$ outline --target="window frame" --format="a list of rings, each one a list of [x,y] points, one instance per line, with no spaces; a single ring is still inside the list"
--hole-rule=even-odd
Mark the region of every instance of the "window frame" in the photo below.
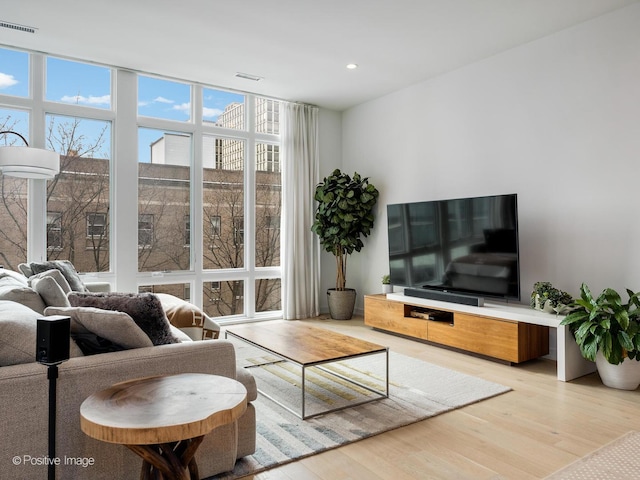
[[[189,284],[193,295],[191,300],[197,305],[203,304],[203,285],[207,282],[242,285],[244,290],[237,297],[244,301],[239,314],[215,319],[224,323],[249,318],[259,320],[279,317],[281,312],[255,313],[255,279],[268,278],[281,278],[281,267],[256,267],[253,243],[255,238],[255,142],[280,144],[280,135],[256,131],[256,103],[259,96],[214,86],[206,86],[189,80],[177,80],[190,86],[191,113],[188,121],[139,116],[136,103],[137,72],[101,64],[110,71],[110,108],[105,108],[46,100],[46,66],[48,54],[7,47],[29,55],[29,72],[30,94],[28,98],[0,94],[0,101],[4,108],[28,111],[30,116],[28,138],[31,146],[46,147],[47,115],[64,116],[110,122],[109,203],[105,224],[109,253],[108,271],[86,272],[116,286],[122,291],[134,291],[136,285],[153,285],[182,283]],[[130,152],[137,150],[137,128],[150,128],[192,135],[190,205],[191,270],[171,272],[138,272],[136,264],[138,240],[132,233],[138,226],[137,209],[130,208],[136,197],[134,183],[137,179]],[[202,197],[202,143],[205,136],[210,137],[241,140],[244,150],[243,223],[240,230],[244,259],[242,268],[215,271],[203,269],[200,261],[193,261],[202,257],[204,245],[195,238],[201,238],[208,219],[204,218],[199,201]],[[207,88],[225,90],[244,95],[243,130],[232,129],[203,120],[202,111],[203,91]],[[46,257],[47,247],[46,235],[37,234],[47,230],[47,205],[46,182],[38,183],[29,195],[28,221],[33,233],[28,236],[27,262]],[[151,233],[143,243],[152,241],[158,233],[154,221]],[[85,224],[84,238],[90,232],[94,238],[98,231],[88,231]],[[223,234],[222,217],[217,235]],[[74,62],[85,63],[81,60],[69,59]],[[119,255],[113,255],[117,246]],[[148,73],[140,72],[146,76],[155,76]],[[216,167],[222,166],[218,160]]]

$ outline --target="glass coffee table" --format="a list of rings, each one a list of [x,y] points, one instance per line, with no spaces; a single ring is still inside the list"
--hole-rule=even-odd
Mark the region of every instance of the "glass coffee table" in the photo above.
[[[289,362],[301,368],[301,411],[297,411],[258,388],[260,393],[302,419],[306,419],[389,397],[389,348],[383,346],[331,331],[306,324],[300,321],[282,321],[264,322],[228,327],[225,333],[226,339],[230,336],[253,346],[276,357],[281,361]],[[373,397],[336,408],[331,408],[308,415],[306,409],[306,372],[310,367],[316,367],[327,373],[375,394]],[[379,390],[349,377],[323,367],[331,363],[363,357],[369,355],[384,355],[384,387]]]

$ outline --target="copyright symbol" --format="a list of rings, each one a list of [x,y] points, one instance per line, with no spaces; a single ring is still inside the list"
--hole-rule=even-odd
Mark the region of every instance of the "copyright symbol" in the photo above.
[[[14,456],[12,459],[12,463],[15,465],[20,465],[21,463],[21,457],[19,456]]]

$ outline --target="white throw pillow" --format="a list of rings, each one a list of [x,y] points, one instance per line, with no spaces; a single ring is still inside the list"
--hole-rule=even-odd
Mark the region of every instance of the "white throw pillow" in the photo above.
[[[66,294],[56,280],[50,276],[45,276],[31,281],[32,288],[38,293],[47,306],[66,307],[70,306],[70,304]]]

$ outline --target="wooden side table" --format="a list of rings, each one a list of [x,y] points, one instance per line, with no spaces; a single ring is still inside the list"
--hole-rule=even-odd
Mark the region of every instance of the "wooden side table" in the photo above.
[[[235,421],[246,409],[246,389],[242,384],[230,378],[213,375],[189,373],[175,375],[151,377],[122,382],[92,395],[83,402],[80,409],[82,431],[91,437],[102,441],[125,445],[143,459],[141,479],[174,479],[178,480],[199,479],[198,471],[194,456],[205,435],[217,427]]]

